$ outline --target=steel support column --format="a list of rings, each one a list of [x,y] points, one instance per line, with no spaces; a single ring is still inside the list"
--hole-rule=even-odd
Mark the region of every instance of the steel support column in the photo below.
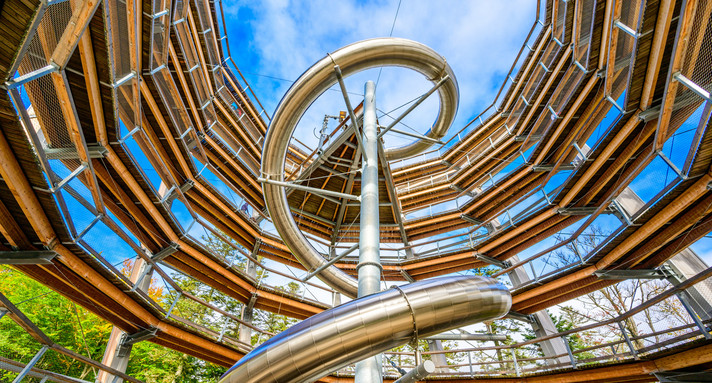
[[[566,345],[562,338],[558,337],[539,342],[542,350],[547,360],[559,365],[567,365],[570,361],[567,357],[555,355],[567,355]],[[533,313],[531,316],[534,320],[532,327],[537,337],[542,337],[558,333],[559,332],[554,323],[548,311],[546,309]],[[515,288],[531,280],[526,270],[522,267],[518,267],[508,274],[514,288]],[[514,256],[508,260],[514,264],[519,262],[519,256]]]
[[[40,359],[49,348],[47,345],[44,345],[27,364],[19,374],[15,378],[12,383],[18,383],[22,381],[30,372],[34,366]]]
[[[448,365],[447,360],[445,354],[431,354],[432,361],[435,365],[435,369],[442,371],[448,371],[449,369],[442,367]],[[444,351],[444,348],[440,339],[426,339],[428,344],[429,351]]]
[[[113,326],[104,355],[102,359],[102,363],[121,372],[126,372],[133,343],[123,344],[128,335],[117,327]],[[133,288],[146,292],[149,290],[153,269],[151,268],[140,281],[139,278],[145,267],[151,267],[141,257],[137,257],[131,272],[130,280],[136,284]],[[105,371],[99,371],[96,380],[97,383],[120,383],[124,380]]]
[[[358,276],[358,297],[369,295],[380,291],[380,282],[381,270],[379,249],[380,245],[378,162],[378,140],[375,98],[375,85],[374,81],[368,81],[365,86],[363,133],[363,160],[361,188],[360,227]],[[355,383],[382,383],[382,356],[378,355],[364,360],[356,364]]]
[[[241,319],[246,322],[251,324],[253,321],[253,315],[254,305],[257,299],[257,294],[253,294],[249,302],[242,307],[241,315]],[[252,329],[244,324],[239,324],[238,340],[248,345],[252,345],[251,339],[252,337]],[[246,273],[255,280],[257,277],[257,269],[255,263],[248,259],[246,265]],[[257,258],[257,254],[261,242],[258,241],[253,248],[252,257]]]

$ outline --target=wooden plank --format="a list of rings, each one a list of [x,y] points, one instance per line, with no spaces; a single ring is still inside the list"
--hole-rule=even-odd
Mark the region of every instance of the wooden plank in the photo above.
[[[58,65],[62,69],[67,65],[72,53],[76,47],[82,34],[92,18],[100,2],[99,0],[83,0],[73,8],[77,10],[73,14],[56,47],[51,56],[51,61]]]
[[[0,202],[0,233],[7,239],[11,246],[21,249],[30,249],[32,245],[22,229],[13,218],[13,217],[1,199]]]
[[[651,106],[658,77],[660,71],[667,38],[673,14],[671,7],[675,4],[673,0],[661,0],[660,3],[649,59],[640,103],[640,109],[644,111]]]
[[[38,342],[45,345],[52,345],[53,341],[48,337],[23,313],[4,295],[0,292],[0,305],[9,311],[9,316],[30,335]]]
[[[691,32],[697,9],[698,0],[687,0],[677,40],[669,74],[679,73],[683,65],[683,59],[687,52],[689,41],[689,36]],[[656,149],[661,150],[665,143],[674,105],[674,101],[677,94],[677,90],[679,86],[679,82],[671,78],[666,89],[662,112],[659,121],[658,130],[656,134]]]

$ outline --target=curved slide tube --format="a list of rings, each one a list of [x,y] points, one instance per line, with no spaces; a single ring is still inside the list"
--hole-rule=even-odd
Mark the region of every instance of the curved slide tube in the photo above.
[[[292,135],[301,117],[310,105],[324,92],[338,82],[333,65],[338,64],[344,76],[370,68],[384,66],[396,66],[408,68],[421,73],[434,84],[447,75],[451,78],[438,89],[440,109],[436,120],[426,135],[436,140],[443,137],[451,125],[456,113],[459,94],[455,75],[445,59],[429,47],[415,41],[398,38],[377,38],[354,43],[335,51],[312,66],[292,85],[280,102],[271,121],[264,144],[261,173],[264,178],[282,182],[286,152]],[[272,221],[288,247],[298,260],[311,271],[328,262],[313,247],[299,230],[291,214],[283,187],[263,182],[263,193]],[[333,265],[319,273],[318,277],[331,287],[353,298],[357,295],[357,281]],[[390,160],[412,156],[430,147],[432,143],[426,140],[420,140],[404,147],[386,150],[386,158]]]
[[[315,315],[274,336],[241,359],[222,378],[220,383],[284,383],[311,382],[347,365],[407,343],[416,337],[421,338],[482,321],[495,319],[506,314],[511,306],[511,296],[508,289],[491,278],[472,276],[452,276],[430,279],[391,289],[355,300]]]

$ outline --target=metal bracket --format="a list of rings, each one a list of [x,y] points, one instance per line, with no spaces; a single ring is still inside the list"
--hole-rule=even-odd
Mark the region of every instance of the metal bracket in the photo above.
[[[511,319],[523,322],[530,324],[537,324],[537,322],[532,315],[527,314],[523,314],[512,310],[510,310],[510,312],[505,316]]]
[[[617,109],[618,109],[621,114],[625,114],[626,112],[623,108],[623,107],[617,104],[616,100],[615,100],[609,95],[608,95],[604,98],[608,101]]]
[[[662,106],[658,105],[657,106],[648,108],[648,109],[639,113],[638,116],[639,119],[646,123],[658,117],[659,114]]]
[[[637,39],[642,35],[628,26],[624,24],[619,20],[619,19],[614,21],[614,26],[618,28],[627,34]]]
[[[259,294],[255,293],[254,292],[250,298],[250,299],[245,307],[245,309],[249,311],[253,310],[255,304],[257,299],[259,298]]]
[[[52,264],[53,258],[58,254],[54,251],[48,250],[30,250],[28,251],[0,251],[0,264],[27,265]]]
[[[658,269],[643,269],[621,270],[603,270],[595,271],[594,273],[599,279],[608,280],[646,279],[666,279],[671,276],[671,272],[665,266]]]
[[[593,207],[580,207],[558,208],[556,211],[558,214],[568,216],[589,215],[593,213],[599,208],[595,206]],[[614,211],[609,207],[604,209],[603,213],[610,212]]]
[[[121,357],[125,357],[127,356],[131,346],[136,343],[153,338],[157,334],[158,329],[154,327],[150,327],[147,329],[141,330],[133,334],[122,334],[121,340],[117,348],[117,356]]]
[[[475,254],[475,258],[489,264],[497,266],[503,269],[505,269],[511,266],[511,262],[507,261],[503,261],[490,257],[480,254]]]
[[[153,269],[153,265],[149,263],[143,263],[138,277],[134,283],[133,286],[130,291],[136,291],[142,283],[144,279],[149,273]]]
[[[184,184],[180,186],[180,190],[184,193],[191,189],[193,187],[194,187],[195,182],[192,180],[187,180]]]
[[[554,169],[555,165],[551,164],[544,164],[540,165],[536,165],[532,166],[532,171],[538,172],[542,172],[551,171]],[[577,168],[572,164],[568,164],[564,165],[560,165],[557,170],[564,171],[570,170],[574,170]]]
[[[465,214],[461,214],[460,217],[461,219],[471,223],[475,225],[479,225],[483,223],[483,221],[477,219]]]
[[[169,245],[153,255],[151,258],[154,262],[158,262],[170,255],[178,251],[180,247],[177,243],[173,242],[172,241]]]
[[[703,336],[708,340],[712,339],[712,335],[709,328],[705,326],[695,309],[694,309],[690,303],[691,298],[688,291],[682,290],[677,293],[676,295],[681,303],[692,319],[695,324],[698,328]]]
[[[23,85],[23,84],[59,70],[59,66],[54,62],[50,62],[48,65],[10,80],[6,81],[4,85],[6,89],[11,90]]]
[[[79,156],[75,148],[50,148],[43,148],[47,159],[79,159]],[[92,159],[97,158],[103,158],[108,151],[108,149],[103,146],[99,145],[99,146],[92,145],[87,147],[87,153],[88,157]]]
[[[692,91],[701,97],[708,101],[712,101],[712,99],[709,92],[686,77],[679,72],[676,72],[673,76],[673,78],[684,85]]]
[[[454,184],[450,184],[449,187],[454,190],[460,193],[463,193],[469,197],[474,197],[478,194],[474,192],[466,190]]]
[[[651,373],[662,383],[685,382],[712,382],[712,373],[708,372],[696,372],[674,371],[667,372],[657,372]]]
[[[627,212],[620,204],[617,200],[618,199],[613,199],[611,203],[614,207],[615,208],[614,213],[616,212],[619,214],[616,214],[620,219],[630,226],[634,224],[633,220],[629,216]]]
[[[416,282],[416,281],[406,270],[402,269],[401,268],[400,273],[407,281],[411,283]]]

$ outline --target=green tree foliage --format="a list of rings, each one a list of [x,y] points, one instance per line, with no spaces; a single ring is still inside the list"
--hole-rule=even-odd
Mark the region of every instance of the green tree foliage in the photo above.
[[[281,314],[255,309],[253,324],[269,332],[276,334],[282,332],[298,322],[298,320]],[[276,287],[276,289],[291,295],[296,296],[300,295],[301,291],[299,284],[295,282],[290,282],[285,286]],[[258,333],[252,333],[252,342],[254,346],[267,340],[265,336]]]
[[[217,381],[226,369],[185,354],[148,342],[141,342],[133,345],[127,370],[128,374],[148,383],[192,383]],[[181,274],[174,274],[173,279],[182,290],[227,311],[235,310],[239,311],[240,306],[237,302],[212,288],[200,282]],[[215,331],[226,320],[222,315],[218,315],[207,307],[189,299],[180,299],[174,310],[178,315]],[[163,302],[164,305],[170,305],[177,296],[164,289],[154,277],[149,285],[149,296],[158,302]],[[133,262],[126,260],[121,271],[128,277],[133,269]]]
[[[140,342],[133,347],[127,372],[128,374],[148,383],[187,383],[216,382],[226,369],[185,354],[147,342]]]
[[[40,283],[9,267],[0,265],[0,291],[13,303],[54,342],[94,360],[101,361],[112,328],[111,324]],[[130,357],[127,373],[148,383],[192,383],[217,381],[226,369],[185,354],[148,342],[141,342],[134,345]],[[0,322],[0,356],[24,363],[28,363],[42,346],[6,315]],[[50,350],[44,355],[36,367],[89,381],[94,380],[98,372],[83,363]],[[181,287],[193,294],[214,303],[220,303],[224,298],[226,307],[233,303],[202,285],[186,277],[178,279]],[[211,313],[203,305],[187,305],[181,307],[186,316],[195,319],[208,317]],[[148,292],[155,300],[170,299],[153,280]],[[11,382],[15,374],[0,369],[0,382]],[[126,262],[122,270],[127,274],[132,266],[132,262]]]
[[[53,341],[80,354],[95,359],[101,359],[112,326],[97,317],[91,312],[56,293],[40,283],[9,267],[0,265],[0,292],[12,302]],[[0,353],[3,357],[26,363],[30,360],[41,347],[27,332],[7,316],[0,321]],[[43,356],[37,367],[91,381],[97,372],[82,363],[50,350]]]

